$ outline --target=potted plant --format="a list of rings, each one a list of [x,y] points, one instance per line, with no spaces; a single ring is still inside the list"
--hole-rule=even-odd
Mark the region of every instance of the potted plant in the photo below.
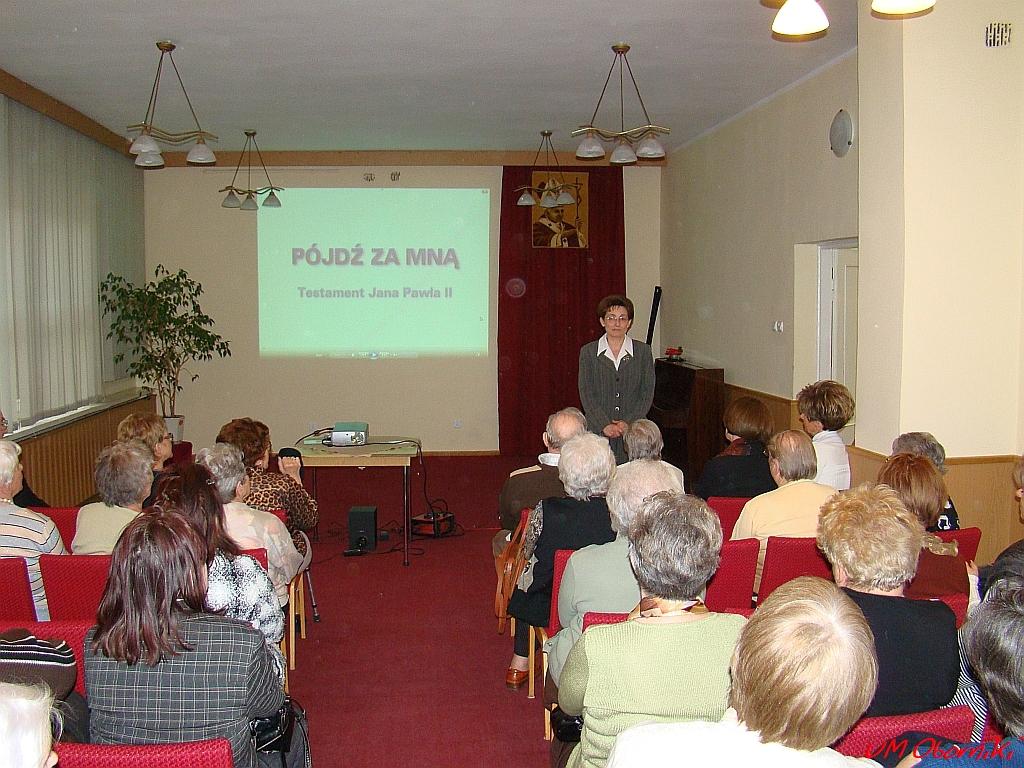
[[[214,324],[213,319],[202,312],[198,301],[203,291],[202,285],[189,277],[184,269],[171,274],[162,264],[155,268],[155,280],[136,287],[120,275],[110,273],[100,285],[99,296],[104,316],[111,315],[110,329],[106,337],[121,345],[114,357],[115,363],[129,358],[127,371],[156,391],[162,416],[168,424],[168,429],[180,442],[184,419],[176,411],[176,396],[182,389],[180,380],[190,362],[212,359],[215,353],[222,358],[230,355],[229,343],[211,329]],[[190,380],[195,381],[199,375],[193,373]]]

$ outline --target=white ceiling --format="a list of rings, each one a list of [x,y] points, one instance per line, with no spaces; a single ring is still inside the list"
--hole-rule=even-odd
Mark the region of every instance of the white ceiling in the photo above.
[[[772,39],[773,0],[568,0],[558,3],[535,0],[335,0],[190,2],[185,0],[6,0],[0,12],[0,67],[117,132],[143,119],[158,57],[157,39],[169,39],[179,45],[174,57],[204,129],[221,136],[214,149],[239,149],[245,128],[256,128],[262,149],[325,150],[455,149],[472,150],[534,150],[542,128],[552,128],[556,149],[569,153],[575,145],[568,132],[589,120],[612,59],[610,44],[623,39],[634,47],[628,57],[653,122],[673,129],[665,144],[675,148],[856,47],[857,0],[820,0],[833,24],[825,37],[807,43],[786,43]],[[190,120],[172,71],[165,72],[155,123],[170,131],[188,130]],[[618,122],[617,90],[610,87],[597,122],[603,126]],[[627,92],[627,122],[643,123]]]

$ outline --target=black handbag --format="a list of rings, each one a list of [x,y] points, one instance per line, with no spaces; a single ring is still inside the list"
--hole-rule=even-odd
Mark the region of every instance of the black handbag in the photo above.
[[[293,699],[286,695],[280,708],[274,713],[268,716],[251,720],[250,726],[254,747],[257,752],[286,752],[290,749],[295,723],[295,712]]]
[[[569,715],[557,707],[551,710],[550,719],[553,734],[560,741],[564,743],[573,743],[580,742],[583,723],[583,716],[573,716]]]

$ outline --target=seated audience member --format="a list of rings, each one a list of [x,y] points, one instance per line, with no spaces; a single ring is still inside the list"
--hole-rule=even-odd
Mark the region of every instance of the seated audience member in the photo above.
[[[816,457],[809,437],[798,430],[788,430],[775,434],[768,443],[769,467],[772,476],[778,485],[777,489],[750,499],[744,506],[732,533],[731,539],[759,538],[760,544],[755,582],[759,586],[767,540],[771,536],[798,537],[813,537],[817,534],[818,515],[822,505],[835,494],[835,488],[814,481],[816,470]]]
[[[729,708],[720,722],[661,723],[635,726],[618,735],[607,764],[608,768],[671,768],[682,765],[782,766],[789,768],[822,768],[876,765],[871,761],[844,756],[829,748],[859,719],[873,697],[878,678],[873,636],[859,608],[832,583],[812,577],[801,577],[781,586],[767,598],[744,626],[732,658]]]
[[[610,479],[615,469],[615,458],[605,438],[587,432],[570,440],[563,446],[559,466],[559,475],[568,498],[552,497],[540,501],[531,514],[525,541],[525,552],[530,562],[509,602],[508,614],[516,619],[514,653],[506,674],[506,686],[513,689],[521,687],[528,678],[530,626],[546,626],[549,618],[555,551],[559,549],[579,549],[590,544],[608,543],[614,538],[605,497]]]
[[[729,687],[729,661],[745,621],[742,616],[708,612],[699,597],[718,566],[723,536],[718,518],[701,499],[676,492],[661,492],[647,499],[634,516],[629,529],[629,559],[643,595],[639,607],[625,623],[591,627],[582,636],[568,656],[560,678],[559,705],[568,715],[583,715],[582,739],[572,752],[568,766],[603,767],[616,736],[628,727],[647,721],[718,720],[725,714]]]
[[[511,533],[519,524],[521,512],[524,508],[533,508],[542,499],[551,497],[564,496],[565,492],[558,474],[558,467],[561,448],[568,440],[587,432],[586,420],[581,411],[573,406],[558,411],[549,416],[542,438],[546,451],[538,456],[537,464],[517,470],[511,473],[500,491],[498,503],[501,529],[493,540],[493,552],[496,557],[509,541]]]
[[[915,573],[925,527],[903,504],[893,489],[867,484],[837,495],[823,506],[819,521],[818,544],[832,565],[835,580],[862,610],[874,634],[879,668],[878,690],[865,716],[906,714],[936,709],[949,703],[956,690],[959,670],[957,637],[954,614],[943,602],[905,599],[903,590]]]
[[[97,458],[94,470],[95,486],[102,501],[85,505],[78,511],[75,534],[71,547],[73,554],[109,554],[124,528],[142,511],[144,501],[151,491],[153,480],[153,454],[141,440],[114,443],[102,450]]]
[[[891,454],[906,453],[922,456],[929,459],[943,476],[947,474],[948,469],[945,463],[946,454],[944,448],[930,432],[909,432],[900,435],[893,441]],[[935,525],[935,530],[957,530],[960,526],[957,512],[951,498],[947,496],[943,509],[938,518]]]
[[[774,430],[773,420],[767,407],[761,400],[750,397],[740,397],[730,403],[726,408],[723,419],[728,446],[716,456],[706,463],[696,487],[696,495],[706,499],[714,496],[729,497],[752,497],[772,490],[777,486],[769,470],[766,445]]]
[[[630,423],[623,437],[625,449],[630,462],[650,460],[659,462],[676,476],[680,490],[684,490],[684,476],[682,470],[669,463],[662,460],[661,453],[664,446],[663,438],[660,429],[654,422],[647,419],[638,419]]]
[[[285,525],[277,516],[248,506],[245,502],[251,487],[251,481],[245,470],[240,450],[233,445],[222,443],[200,450],[194,460],[208,469],[216,481],[217,492],[223,505],[226,533],[240,549],[263,549],[267,551],[268,573],[281,606],[287,605],[289,584],[299,570],[304,557],[296,550]]]
[[[167,430],[163,419],[153,413],[133,413],[125,417],[118,425],[117,434],[117,442],[127,442],[133,440],[141,440],[153,454],[152,462],[153,478],[152,489],[143,502],[143,507],[151,506],[155,500],[156,489],[163,474],[166,463],[172,457],[173,449],[172,435]]]
[[[798,394],[799,419],[804,430],[811,437],[817,460],[817,473],[814,480],[839,490],[849,489],[851,481],[850,467],[846,447],[838,433],[853,417],[855,405],[849,390],[842,384],[828,379],[805,386]]]
[[[0,765],[4,768],[51,768],[57,764],[57,756],[52,747],[54,723],[59,727],[59,718],[53,710],[54,696],[45,686],[0,682],[0,743],[2,750]]]
[[[646,497],[662,491],[682,491],[678,476],[662,462],[651,460],[633,460],[617,467],[608,487],[607,498],[612,530],[617,534],[615,540],[604,544],[594,544],[578,550],[568,561],[559,589],[558,611],[561,630],[548,641],[548,669],[552,682],[557,685],[565,659],[582,633],[583,617],[588,612],[629,613],[640,601],[639,587],[628,560],[628,529],[635,513]]]
[[[984,601],[969,617],[963,628],[967,656],[989,703],[993,719],[1003,730],[1008,739],[1000,744],[951,744],[940,738],[935,740],[943,747],[935,752],[951,754],[933,754],[929,747],[933,743],[930,739],[919,751],[925,754],[923,760],[911,754],[898,764],[902,768],[918,765],[922,768],[981,766],[992,768],[1024,767],[1024,624],[1024,580],[1016,576],[994,582]]]
[[[169,506],[140,515],[126,528],[113,551],[110,573],[97,615],[97,625],[86,634],[85,671],[91,714],[90,727],[93,744],[159,744],[219,738],[230,740],[235,768],[249,768],[257,764],[249,728],[250,719],[272,715],[282,704],[284,695],[265,638],[248,624],[220,614],[207,612],[205,578],[209,548],[191,524]],[[304,729],[295,727],[287,766],[304,766],[307,749]],[[260,764],[273,765],[281,765],[277,755],[260,755]]]
[[[233,419],[221,428],[215,442],[233,444],[241,450],[246,468],[251,480],[251,490],[246,502],[254,508],[264,511],[283,510],[288,514],[286,523],[296,549],[305,556],[308,549],[308,540],[298,532],[314,529],[319,520],[317,503],[303,487],[300,476],[301,458],[286,457],[278,460],[279,473],[268,472],[271,444],[269,428],[264,424],[249,418]]]
[[[66,742],[88,743],[89,738],[87,701],[74,689],[77,678],[77,668],[74,652],[67,642],[60,640],[47,640],[36,637],[25,629],[10,629],[0,633],[0,684],[44,685],[60,703],[63,722],[60,740]],[[2,754],[0,756],[0,766],[4,766]],[[0,738],[0,744],[6,743]]]
[[[883,464],[878,475],[878,482],[887,485],[896,491],[904,505],[921,521],[926,530],[915,576],[905,590],[905,596],[915,598],[932,598],[950,594],[967,594],[971,596],[970,607],[976,605],[979,599],[977,588],[977,568],[959,555],[957,542],[945,542],[928,530],[935,530],[936,522],[948,497],[941,474],[928,458],[903,452],[889,457]]]
[[[15,495],[13,502],[15,505],[23,508],[32,507],[38,507],[45,508],[49,506],[46,502],[39,498],[30,488],[26,478],[23,477],[22,484],[22,489]],[[0,439],[6,436],[9,432],[10,425],[2,410],[0,410]]]
[[[20,447],[11,441],[0,440],[0,557],[19,557],[25,559],[38,621],[49,621],[50,617],[38,561],[40,554],[67,554],[59,533],[51,519],[42,514],[19,507],[12,500],[22,487],[22,466],[19,459]]]
[[[246,622],[263,634],[282,681],[284,677],[284,660],[278,645],[284,635],[284,617],[272,583],[260,564],[252,557],[241,555],[238,547],[226,533],[223,509],[215,487],[215,480],[207,468],[199,464],[189,464],[172,469],[166,473],[159,486],[157,506],[180,513],[193,527],[205,545],[207,573],[206,605],[210,610]]]

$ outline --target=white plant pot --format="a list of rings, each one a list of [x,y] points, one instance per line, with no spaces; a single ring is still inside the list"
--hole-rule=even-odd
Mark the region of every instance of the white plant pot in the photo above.
[[[184,416],[165,416],[164,419],[166,431],[172,435],[174,443],[182,442],[184,430]]]

